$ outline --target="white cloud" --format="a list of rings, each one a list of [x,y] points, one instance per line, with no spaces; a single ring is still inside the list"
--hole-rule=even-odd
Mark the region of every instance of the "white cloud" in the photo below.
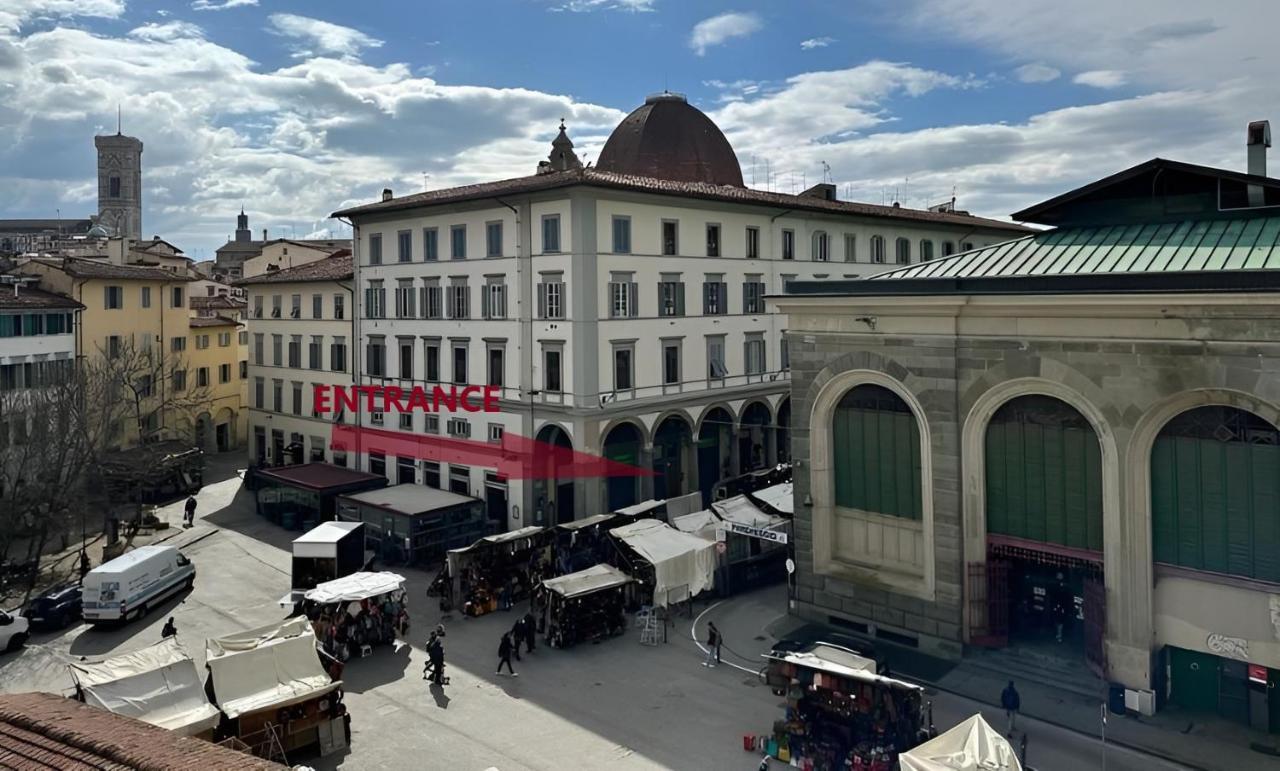
[[[0,10],[0,32],[9,31],[18,31],[29,21],[43,19],[53,19],[77,17],[118,18],[124,13],[125,5],[124,0],[6,0]]]
[[[1062,75],[1060,70],[1042,63],[1031,63],[1015,68],[1014,73],[1018,80],[1024,83],[1040,83],[1054,81]]]
[[[568,0],[562,4],[553,6],[548,9],[554,12],[563,12],[586,13],[601,10],[614,10],[634,13],[653,12],[656,0]]]
[[[258,6],[260,0],[220,0],[194,0],[191,4],[192,9],[198,11],[215,11],[226,10],[238,7]]]
[[[695,24],[691,33],[689,44],[698,56],[703,56],[708,48],[722,44],[734,38],[746,37],[760,30],[763,26],[759,17],[753,13],[729,12],[705,19]]]
[[[1113,70],[1095,70],[1077,74],[1073,79],[1073,83],[1107,89],[1117,88],[1127,83],[1124,73]]]
[[[801,50],[811,50],[828,46],[837,41],[833,38],[824,36],[803,40],[800,44]]]
[[[269,32],[298,41],[298,47],[295,51],[295,56],[302,57],[328,54],[351,57],[357,55],[362,49],[382,47],[383,42],[355,29],[308,17],[285,13],[275,13],[268,18],[270,25]]]
[[[163,23],[148,23],[132,30],[127,34],[131,37],[149,40],[172,40],[182,38],[203,38],[203,30],[197,25],[180,21],[172,21]]]

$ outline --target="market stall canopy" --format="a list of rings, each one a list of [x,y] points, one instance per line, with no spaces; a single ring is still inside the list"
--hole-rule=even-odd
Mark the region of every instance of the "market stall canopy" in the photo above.
[[[478,499],[447,490],[437,489],[409,483],[397,485],[343,496],[344,499],[355,501],[382,509],[411,516],[476,502]]]
[[[793,482],[785,482],[753,492],[749,495],[763,505],[767,506],[782,514],[793,515],[794,511]]]
[[[1022,767],[1011,744],[987,723],[979,713],[975,715],[929,741],[899,756],[899,764],[902,771],[1021,771]]]
[[[216,701],[224,714],[233,719],[247,713],[286,706],[314,698],[338,688],[342,681],[333,681],[321,666],[312,625],[304,615],[283,622],[207,641],[207,663]]]
[[[570,532],[577,531],[607,522],[616,518],[615,514],[598,514],[586,518],[556,525],[557,529]]]
[[[665,509],[668,519],[677,516],[681,516],[698,511],[703,506],[702,492],[696,491],[677,497],[665,500]]]
[[[717,559],[716,544],[703,538],[683,532],[657,521],[642,521],[611,530],[611,534],[624,542],[641,557],[653,565],[655,570],[654,605],[663,606],[694,596],[713,585]]]
[[[717,541],[717,531],[719,527],[720,519],[710,510],[703,510],[671,519],[671,525],[682,532],[689,533],[710,541]]]
[[[591,593],[598,591],[631,583],[634,579],[614,567],[604,564],[599,564],[585,570],[543,581],[543,586],[566,599]]]
[[[739,495],[712,504],[712,509],[721,519],[755,528],[771,528],[783,525],[788,521],[782,518],[774,516],[762,511],[745,495]]]
[[[320,584],[305,593],[305,599],[322,604],[327,604],[348,601],[358,601],[386,594],[403,588],[405,578],[399,574],[388,572],[358,572],[350,575]]]
[[[212,729],[221,719],[218,709],[209,702],[194,662],[175,638],[166,638],[160,642],[139,650],[94,662],[75,662],[68,665],[72,676],[82,692],[86,703],[170,730],[180,735],[194,735]]]
[[[651,499],[645,501],[618,509],[615,513],[619,515],[630,517],[638,517],[665,505],[666,499],[658,500]]]
[[[544,532],[546,528],[539,526],[528,526],[514,531],[484,537],[466,547],[449,550],[447,554],[447,563],[451,577],[459,575],[462,558],[485,547],[505,544],[536,536]]]
[[[914,684],[876,674],[876,662],[853,652],[833,645],[819,643],[805,650],[786,652],[775,651],[765,655],[767,658],[863,682],[923,692],[923,688]]]
[[[362,522],[345,522],[329,521],[324,522],[293,541],[292,553],[294,557],[329,559],[334,558],[336,546],[340,540],[362,526]]]

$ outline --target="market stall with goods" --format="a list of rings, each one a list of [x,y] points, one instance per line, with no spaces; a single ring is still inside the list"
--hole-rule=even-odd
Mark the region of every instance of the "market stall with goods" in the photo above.
[[[901,771],[1022,771],[1022,766],[1011,744],[985,721],[981,714],[976,714],[942,734],[900,755],[899,762]]]
[[[627,622],[624,612],[627,590],[635,580],[611,565],[599,564],[582,571],[542,581],[547,598],[548,622],[546,629],[546,640],[551,647],[564,648],[583,642],[595,642],[621,634],[626,630]]]
[[[702,506],[701,492],[693,492],[685,495],[667,499],[651,499],[618,509],[613,514],[633,520],[646,519],[655,519],[668,522],[674,517],[681,516],[699,510]]]
[[[608,529],[624,523],[615,514],[599,514],[582,519],[556,525],[553,532],[553,548],[554,558],[551,564],[556,575],[563,575],[583,570],[593,565],[608,561],[612,557],[613,548],[608,539]]]
[[[839,646],[819,642],[795,651],[776,650],[765,655],[769,661],[766,676],[769,685],[787,700],[785,719],[775,722],[773,732],[761,738],[747,737],[747,743],[764,744],[763,749],[774,758],[816,771],[890,771],[895,768],[900,755],[930,738],[922,687],[876,674],[876,662]]]
[[[785,562],[789,551],[787,547],[791,531],[791,520],[763,511],[748,495],[739,495],[711,504],[711,510],[721,519],[725,545],[718,585],[723,596],[786,580]]]
[[[174,636],[141,649],[94,662],[78,661],[68,665],[76,690],[76,698],[84,703],[144,721],[184,736],[212,739],[214,730],[221,720],[219,709],[209,702],[194,661]]]
[[[647,519],[610,530],[610,534],[618,544],[624,571],[637,578],[642,588],[640,602],[657,607],[665,607],[687,600],[714,586],[714,578],[716,567],[716,543],[676,529],[660,521]]]
[[[301,608],[307,619],[311,621],[316,638],[320,641],[321,652],[334,661],[344,664],[354,655],[367,656],[375,646],[393,644],[398,636],[407,636],[409,624],[403,576],[390,572],[359,572],[321,584],[305,593]],[[331,675],[338,674],[330,661]]]
[[[342,701],[341,681],[334,681],[322,666],[311,624],[304,616],[223,637],[206,640],[207,691],[226,718],[216,738],[234,737],[249,746],[256,755],[268,757],[279,747],[285,752],[319,744],[323,750],[345,747],[350,737],[349,716]]]
[[[467,616],[479,616],[511,605],[530,596],[536,584],[533,577],[548,574],[551,558],[552,532],[540,526],[530,526],[515,531],[484,537],[467,547],[449,550],[447,564],[449,581],[457,583],[462,611]]]

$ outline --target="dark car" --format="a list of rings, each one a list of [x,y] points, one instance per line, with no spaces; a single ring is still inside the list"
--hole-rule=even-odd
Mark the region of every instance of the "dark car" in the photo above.
[[[82,591],[79,585],[73,584],[52,589],[29,601],[22,615],[27,618],[33,628],[52,629],[61,629],[73,622],[81,619],[82,607]]]

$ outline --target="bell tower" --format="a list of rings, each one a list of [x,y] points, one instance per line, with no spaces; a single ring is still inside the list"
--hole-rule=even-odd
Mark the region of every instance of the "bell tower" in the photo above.
[[[112,235],[136,239],[141,239],[142,199],[141,160],[144,145],[139,139],[123,135],[118,129],[117,135],[102,135],[94,137],[98,156],[98,185],[99,223],[106,227]]]

